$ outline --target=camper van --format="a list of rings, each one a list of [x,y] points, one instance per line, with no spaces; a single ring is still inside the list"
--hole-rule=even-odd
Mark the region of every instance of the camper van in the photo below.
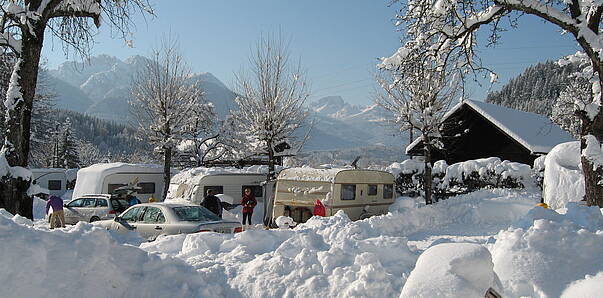
[[[159,165],[147,164],[105,163],[99,163],[79,170],[77,174],[77,179],[73,194],[74,199],[85,195],[94,194],[115,194],[118,189],[130,186],[137,190],[135,194],[142,202],[147,202],[150,197],[154,197],[158,202],[163,200],[162,195],[164,186],[163,177],[163,167]]]
[[[31,170],[35,183],[41,187],[49,190],[50,194],[61,197],[67,190],[68,181],[66,173],[66,169],[60,168],[35,168]]]
[[[262,183],[266,180],[265,167],[256,166],[241,169],[233,168],[206,168],[202,167],[190,169],[182,172],[172,177],[167,197],[170,200],[183,200],[198,204],[202,202],[208,189],[213,189],[215,193],[219,195],[221,200],[230,204],[239,204],[245,188],[250,188],[259,202],[263,202],[263,190]]]
[[[394,178],[392,174],[382,171],[346,168],[338,169],[290,168],[282,171],[277,177],[272,208],[272,220],[282,216],[288,216],[298,223],[306,222],[313,215],[314,207],[316,200],[321,200],[326,210],[326,216],[330,216],[342,210],[353,220],[363,219],[373,215],[386,214],[389,206],[394,202]]]

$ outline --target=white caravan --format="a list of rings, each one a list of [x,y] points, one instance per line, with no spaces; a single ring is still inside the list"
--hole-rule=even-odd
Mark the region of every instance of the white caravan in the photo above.
[[[394,202],[394,178],[392,174],[383,171],[347,168],[327,169],[304,168],[291,168],[281,171],[277,178],[272,205],[272,210],[267,210],[272,214],[272,218],[264,218],[265,225],[281,216],[289,216],[296,222],[301,223],[306,222],[313,214],[316,200],[320,200],[325,208],[326,216],[332,216],[341,209],[353,220],[363,219],[374,215],[387,214],[390,205]]]
[[[163,201],[162,194],[164,186],[163,177],[163,167],[159,165],[149,164],[106,163],[99,163],[79,170],[77,176],[76,184],[72,197],[75,199],[85,195],[96,194],[114,194],[116,189],[126,186],[134,186],[138,189],[136,196],[143,202],[147,202],[150,197],[154,197],[158,201]]]
[[[208,189],[213,189],[216,194],[221,194],[220,199],[224,202],[232,204],[239,204],[245,188],[250,188],[259,202],[263,202],[263,189],[262,185],[266,178],[267,166],[252,166],[241,169],[233,168],[205,168],[203,167],[190,169],[182,172],[172,177],[167,196],[167,200],[186,201],[197,204],[201,204]]]
[[[67,191],[67,187],[68,181],[66,173],[66,169],[60,168],[33,168],[35,169],[30,169],[33,175],[33,178],[36,184],[43,188],[49,190],[50,194],[57,196],[61,196]]]

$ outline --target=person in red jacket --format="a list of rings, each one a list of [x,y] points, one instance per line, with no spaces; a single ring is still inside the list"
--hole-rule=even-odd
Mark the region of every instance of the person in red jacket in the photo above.
[[[245,188],[243,196],[241,202],[242,207],[243,205],[243,224],[244,226],[247,218],[248,220],[249,225],[251,225],[251,220],[254,208],[257,204],[257,201],[255,197],[252,193],[250,188]]]

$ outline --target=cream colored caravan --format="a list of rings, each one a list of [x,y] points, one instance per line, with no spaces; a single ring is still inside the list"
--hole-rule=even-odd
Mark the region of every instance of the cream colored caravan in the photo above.
[[[373,215],[386,214],[389,206],[394,202],[394,178],[392,174],[382,171],[358,169],[324,169],[302,168],[290,168],[282,171],[277,178],[272,215],[273,220],[283,215],[288,216],[298,223],[305,222],[313,215],[315,201],[320,199],[325,207],[327,216],[333,215],[341,209],[353,220],[363,219]]]

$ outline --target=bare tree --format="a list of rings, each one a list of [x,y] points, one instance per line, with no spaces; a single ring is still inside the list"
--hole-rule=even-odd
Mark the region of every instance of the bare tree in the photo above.
[[[101,26],[101,18],[125,38],[129,32],[132,14],[139,11],[151,12],[150,5],[145,0],[0,0],[0,46],[14,55],[17,59],[11,76],[6,98],[4,102],[6,109],[5,125],[6,129],[5,141],[0,152],[0,158],[2,183],[0,183],[0,207],[29,218],[33,218],[31,197],[27,196],[26,192],[30,185],[30,178],[21,174],[26,172],[14,167],[27,167],[30,148],[30,130],[33,101],[35,96],[40,58],[45,34],[49,33],[63,42],[65,49],[72,49],[85,56],[88,52],[95,32],[92,28]]]
[[[130,101],[131,109],[141,139],[146,140],[155,146],[155,151],[163,153],[164,169],[164,178],[165,186],[163,192],[163,199],[166,196],[170,181],[170,173],[172,154],[176,146],[181,141],[189,123],[196,120],[193,113],[203,101],[202,92],[198,82],[190,79],[192,74],[179,53],[175,42],[165,41],[162,48],[153,52],[151,61],[136,74],[132,82],[132,100]]]
[[[268,178],[275,177],[276,146],[285,142],[291,143],[293,132],[302,125],[307,116],[304,104],[309,95],[308,86],[299,63],[295,67],[290,66],[290,54],[281,36],[274,38],[261,37],[251,55],[249,72],[241,71],[236,77],[236,93],[240,95],[235,100],[238,106],[238,110],[233,112],[239,132],[246,136],[246,146],[248,150],[262,156],[267,156],[269,169]]]
[[[590,156],[586,150],[589,140],[594,140],[593,145],[598,141],[592,132],[603,126],[603,111],[601,107],[601,98],[603,67],[603,61],[601,55],[601,46],[603,39],[600,31],[603,12],[603,3],[589,0],[550,1],[546,0],[411,0],[403,3],[397,22],[405,28],[404,44],[393,56],[383,59],[381,66],[386,68],[393,69],[417,57],[430,57],[439,63],[438,68],[446,64],[453,65],[461,76],[471,72],[477,74],[483,71],[489,72],[494,80],[496,74],[482,65],[475,49],[479,29],[488,26],[490,30],[489,44],[497,44],[501,32],[517,27],[517,19],[526,14],[533,15],[558,27],[563,31],[573,36],[582,49],[589,65],[584,71],[591,74],[594,81],[592,102],[586,106],[588,110],[576,111],[582,120],[581,137],[582,156],[581,161],[585,176],[586,196],[587,204],[603,206],[603,184],[599,183],[603,175],[603,167],[597,163],[601,159]]]
[[[424,196],[426,204],[432,204],[432,153],[435,148],[442,148],[441,138],[442,134],[444,115],[448,110],[453,99],[459,89],[459,82],[447,69],[430,67],[429,62],[425,60],[416,60],[415,62],[406,64],[394,71],[385,71],[376,79],[383,90],[376,95],[375,102],[389,112],[394,117],[389,120],[399,126],[400,131],[416,130],[421,133],[421,137],[424,153]]]
[[[77,149],[79,161],[79,168],[87,167],[94,164],[99,163],[103,161],[105,157],[95,145],[89,142],[81,140],[77,140]]]

